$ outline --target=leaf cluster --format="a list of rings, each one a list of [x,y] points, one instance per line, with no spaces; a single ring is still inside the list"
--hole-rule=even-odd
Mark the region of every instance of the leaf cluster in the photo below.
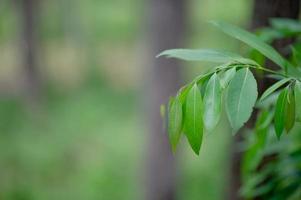
[[[268,69],[254,59],[245,58],[237,54],[227,51],[208,49],[198,49],[194,50],[184,49],[179,49],[167,50],[158,55],[190,61],[208,61],[219,64],[206,73],[200,75],[179,90],[176,96],[170,98],[167,115],[169,139],[174,152],[183,132],[186,137],[191,147],[196,154],[199,154],[203,138],[204,132],[212,132],[220,121],[223,105],[225,108],[228,118],[234,134],[247,122],[251,115],[255,105],[269,116],[268,121],[264,117],[260,118],[266,126],[274,124],[274,131],[279,139],[284,131],[289,132],[295,125],[295,121],[300,122],[301,116],[301,86],[300,77],[301,71],[299,66],[295,62],[291,62],[283,57],[270,45],[258,36],[235,26],[221,22],[213,22],[211,23],[228,35],[237,39],[254,49],[266,58],[270,60],[279,66],[280,70],[276,71]],[[258,101],[257,83],[253,75],[253,71],[262,71],[272,78],[278,79],[276,83],[265,91]],[[280,22],[274,21],[275,24],[288,32]],[[299,29],[294,26],[294,31],[292,31],[288,34],[299,33]],[[268,103],[276,94],[276,102]],[[259,132],[264,127],[258,125]]]

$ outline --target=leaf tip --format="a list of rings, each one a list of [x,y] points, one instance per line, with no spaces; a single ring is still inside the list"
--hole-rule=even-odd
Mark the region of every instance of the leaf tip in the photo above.
[[[158,58],[164,55],[162,54],[165,52],[162,52],[158,54],[154,57],[157,58]]]
[[[200,149],[193,149],[194,153],[198,156],[199,156]]]

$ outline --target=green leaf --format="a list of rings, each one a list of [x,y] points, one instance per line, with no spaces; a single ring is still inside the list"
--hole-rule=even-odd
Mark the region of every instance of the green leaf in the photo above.
[[[301,83],[298,81],[297,80],[294,88],[295,95],[296,111],[296,121],[301,122]]]
[[[285,113],[285,127],[287,134],[292,129],[295,123],[295,99],[294,94],[292,90],[289,90],[287,94],[286,102],[286,106],[284,107],[286,108]]]
[[[226,111],[232,128],[234,133],[244,125],[244,124],[250,117],[258,95],[257,88],[257,84],[255,79],[252,73],[248,68],[243,68],[236,73],[229,85],[226,97]]]
[[[216,74],[213,74],[209,80],[206,89],[204,97],[204,123],[205,127],[209,132],[213,130],[217,124],[220,118],[221,114],[221,108],[222,104],[221,99],[221,92],[222,92],[220,83],[219,78]]]
[[[281,30],[290,35],[293,34],[297,33],[301,33],[301,23],[299,21],[291,19],[285,18],[274,18],[270,20],[272,26],[277,29],[280,30]]]
[[[260,29],[257,31],[256,32],[258,33],[258,37],[263,41],[267,43],[271,43],[273,40],[281,38],[284,36],[279,30],[275,30],[274,28],[266,27],[261,29]]]
[[[219,63],[224,63],[233,61],[244,58],[237,54],[225,51],[220,50],[204,49],[194,49],[196,50],[190,49],[172,49],[170,50],[166,50],[161,53],[156,57],[165,56],[171,58],[176,58],[188,61],[205,61]]]
[[[262,101],[276,90],[282,86],[286,83],[292,79],[290,78],[286,78],[284,79],[283,79],[277,82],[267,89],[263,94],[260,99],[260,101]]]
[[[253,34],[236,26],[222,22],[213,22],[214,25],[230,36],[235,38],[245,43],[253,48],[257,50],[284,69],[286,69],[289,64],[287,60],[282,57],[274,48],[261,40],[260,38]]]
[[[194,85],[192,84],[191,83],[186,85],[181,88],[180,89],[177,94],[177,97],[180,101],[182,105],[183,114],[182,119],[183,123],[185,121],[186,115],[186,111],[185,113],[186,107],[186,100],[188,93],[192,87]],[[185,126],[183,126],[181,131],[185,131],[184,132],[186,131],[182,129],[185,129]]]
[[[193,85],[191,84],[187,84],[189,85],[186,85],[180,88],[180,90],[178,92],[177,96],[178,96],[181,103],[184,104],[186,100],[187,95],[189,91]]]
[[[186,106],[185,129],[187,138],[194,152],[198,155],[199,153],[202,141],[203,133],[203,106],[202,97],[198,87],[195,83],[192,88],[190,90],[187,96],[186,101]]]
[[[177,144],[178,144],[181,135],[182,123],[182,105],[179,99],[178,98],[172,99],[174,98],[171,98],[169,104],[168,126],[169,139],[172,147],[173,152],[175,152]]]
[[[276,104],[276,106],[274,118],[274,126],[276,134],[278,138],[279,139],[282,134],[284,129],[285,119],[285,108],[287,99],[287,95],[288,91],[286,87],[280,94],[278,97]]]
[[[234,76],[236,72],[236,68],[234,67],[230,69],[223,73],[220,79],[220,83],[222,87],[222,88],[226,88],[229,83]]]

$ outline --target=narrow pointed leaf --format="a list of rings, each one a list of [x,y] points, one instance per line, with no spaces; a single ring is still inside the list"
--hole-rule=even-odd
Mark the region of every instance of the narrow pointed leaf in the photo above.
[[[235,38],[245,43],[251,47],[257,50],[265,56],[284,69],[286,69],[289,64],[287,60],[282,57],[274,48],[261,40],[260,38],[253,34],[236,26],[222,22],[213,22],[214,25],[230,36]]]
[[[191,84],[187,84],[189,85],[186,85],[181,88],[179,89],[181,90],[179,90],[177,95],[181,103],[184,104],[186,100],[187,95],[189,91],[193,85]]]
[[[285,127],[287,134],[292,129],[295,123],[295,99],[294,94],[292,90],[289,90],[287,95],[288,95],[286,102],[286,104],[285,109],[286,107],[285,114]]]
[[[301,122],[301,83],[298,81],[297,80],[295,86],[294,90],[295,94],[296,112],[296,121]]]
[[[236,68],[234,68],[236,67],[232,68],[223,73],[220,79],[220,81],[222,88],[226,88],[228,84],[234,76],[236,72]]]
[[[195,83],[192,88],[190,90],[187,96],[186,100],[185,129],[187,138],[194,152],[198,155],[199,153],[202,141],[203,133],[203,106],[202,97],[198,87]]]
[[[283,79],[277,82],[267,89],[263,94],[260,99],[260,101],[262,101],[276,90],[282,86],[286,83],[292,79],[290,78],[286,78],[284,79]]]
[[[278,97],[276,104],[276,106],[274,118],[274,126],[277,137],[279,139],[282,134],[284,129],[285,119],[285,109],[287,98],[287,93],[288,91],[286,87],[280,94]]]
[[[176,58],[188,61],[205,61],[219,63],[224,63],[233,61],[244,58],[237,54],[231,52],[219,50],[207,49],[172,49],[170,50],[166,50],[161,53],[156,57],[165,56],[171,58]]]
[[[219,78],[215,73],[214,75],[212,75],[208,82],[205,93],[204,98],[204,116],[203,114],[204,119],[204,123],[205,127],[209,132],[213,130],[217,124],[220,118],[221,114],[221,104],[222,106],[221,97],[221,87],[220,83]]]
[[[244,125],[244,124],[250,117],[258,95],[257,88],[257,84],[255,79],[249,68],[245,68],[238,71],[233,78],[230,83],[228,89],[226,99],[226,110],[229,121],[234,133]]]
[[[168,127],[169,138],[172,148],[173,151],[175,152],[177,144],[178,144],[181,135],[182,123],[182,105],[179,99],[177,98],[173,99],[171,99],[169,105],[168,125]]]

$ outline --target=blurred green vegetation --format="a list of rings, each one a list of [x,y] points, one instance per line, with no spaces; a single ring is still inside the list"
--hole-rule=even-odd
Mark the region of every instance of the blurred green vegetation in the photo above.
[[[71,0],[63,0],[41,1],[39,36],[41,43],[40,60],[40,68],[47,86],[42,92],[44,104],[33,111],[28,111],[28,107],[18,93],[20,92],[21,61],[15,58],[19,56],[18,48],[20,25],[18,19],[18,12],[10,0],[5,0],[0,3],[0,80],[1,84],[0,93],[0,199],[15,200],[55,199],[60,200],[75,199],[141,199],[143,190],[144,159],[146,134],[142,100],[143,88],[142,78],[143,70],[141,51],[144,47],[147,1],[131,0],[126,1],[108,0]],[[178,151],[178,199],[192,200],[196,199],[215,200],[221,199],[226,186],[227,158],[227,150],[230,138],[225,121],[213,134],[207,136],[199,157],[194,156],[186,145],[182,145],[182,151]],[[251,10],[251,1],[230,0],[226,1],[210,0],[190,0],[188,8],[189,25],[185,47],[195,48],[204,47],[219,47],[224,49],[241,51],[239,45],[210,26],[206,21],[213,19],[223,20],[243,26],[247,24]],[[185,71],[186,79],[190,79],[209,65],[196,63]]]

